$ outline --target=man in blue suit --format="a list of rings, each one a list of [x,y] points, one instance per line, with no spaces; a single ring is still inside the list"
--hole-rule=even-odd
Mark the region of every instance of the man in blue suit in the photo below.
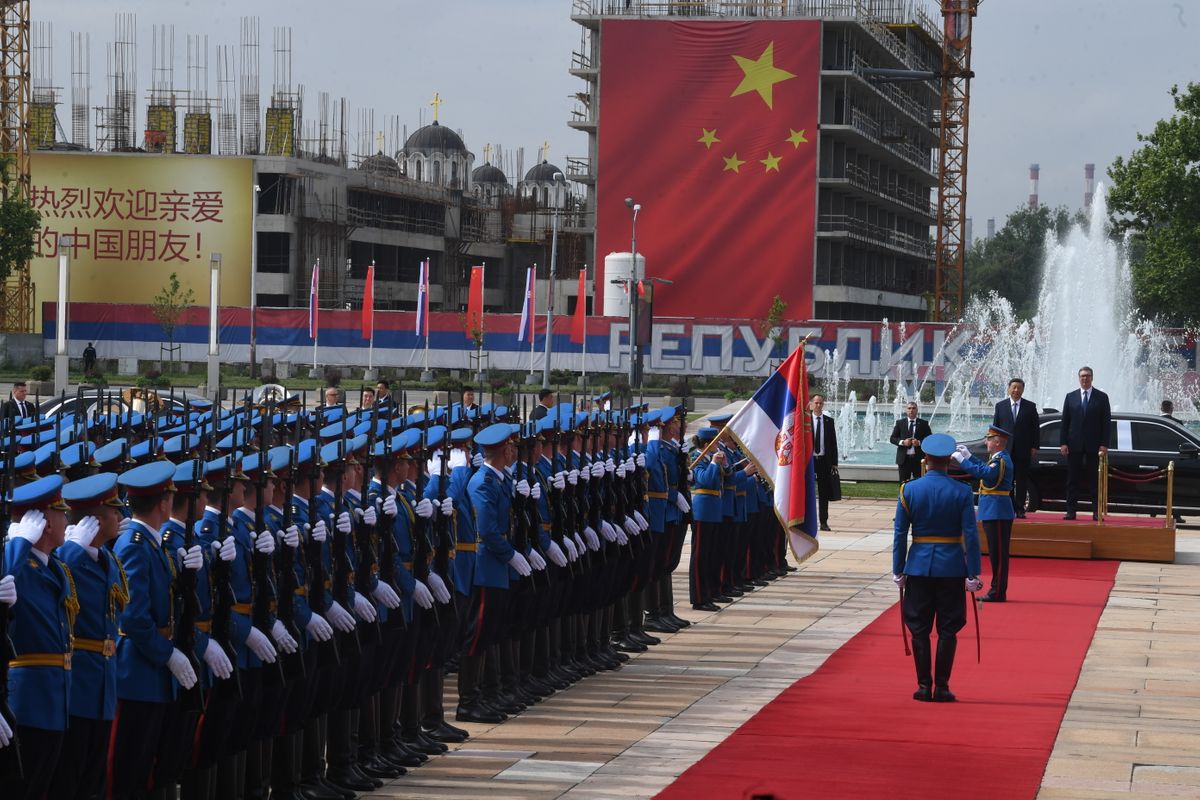
[[[1093,370],[1085,365],[1078,372],[1080,390],[1069,393],[1064,399],[1060,432],[1060,452],[1067,458],[1068,474],[1066,493],[1066,520],[1074,520],[1081,484],[1095,501],[1098,457],[1107,453],[1110,436],[1111,410],[1108,395],[1092,386]],[[1093,520],[1098,519],[1098,507],[1093,502]]]
[[[1013,490],[1012,501],[1016,518],[1024,518],[1028,475],[1031,462],[1040,446],[1040,420],[1036,404],[1023,398],[1025,383],[1023,379],[1014,377],[1010,380],[1008,386],[1008,397],[996,404],[992,424],[1011,433],[1008,450],[1013,463]]]

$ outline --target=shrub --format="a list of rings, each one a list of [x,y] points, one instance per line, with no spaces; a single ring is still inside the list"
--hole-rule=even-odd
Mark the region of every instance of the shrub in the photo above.
[[[31,379],[35,381],[46,381],[51,379],[52,375],[52,370],[49,366],[43,365],[38,365],[30,368],[29,374]]]
[[[686,378],[673,380],[669,387],[670,396],[684,397],[692,396],[692,387]]]
[[[340,368],[331,366],[324,366],[324,378],[326,386],[336,387],[340,387],[343,376]]]
[[[563,369],[552,369],[550,377],[552,385],[567,385],[574,384],[577,380],[577,374],[571,370]]]

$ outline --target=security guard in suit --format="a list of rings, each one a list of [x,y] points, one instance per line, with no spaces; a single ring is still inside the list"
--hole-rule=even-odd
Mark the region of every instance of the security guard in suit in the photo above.
[[[918,688],[912,697],[919,701],[951,702],[956,699],[948,687],[956,650],[956,634],[966,623],[965,578],[967,591],[979,590],[980,548],[971,489],[947,474],[950,457],[955,451],[955,440],[947,434],[935,434],[922,441],[927,470],[924,477],[902,484],[894,517],[893,579],[903,591],[903,620],[911,633]],[[931,670],[930,632],[936,627],[938,634],[936,663]]]
[[[982,522],[988,544],[992,578],[988,593],[980,599],[986,602],[1005,602],[1007,593],[1012,530],[1015,511],[1011,499],[1015,473],[1012,459],[1006,448],[1010,438],[1009,431],[992,424],[985,436],[989,457],[986,463],[974,457],[965,446],[959,444],[953,457],[963,470],[980,480],[977,518]]]

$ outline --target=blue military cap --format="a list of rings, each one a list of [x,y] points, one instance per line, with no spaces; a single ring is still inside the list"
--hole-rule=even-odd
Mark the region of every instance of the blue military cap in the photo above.
[[[708,422],[712,425],[717,426],[722,425],[728,422],[732,419],[733,415],[732,413],[722,413],[720,414],[710,415],[708,418]]]
[[[25,451],[16,456],[13,463],[13,469],[17,476],[25,480],[33,480],[37,478],[37,474],[35,462],[36,457],[34,451]]]
[[[504,405],[497,405],[495,408],[495,413],[496,417],[501,418],[506,416],[509,414],[509,410],[508,406]]]
[[[66,512],[69,508],[63,501],[61,492],[65,481],[60,475],[51,475],[14,489],[11,494],[10,511],[12,516],[18,518],[27,511],[36,509],[41,510],[53,509]]]
[[[266,477],[275,477],[271,467],[271,463],[269,455],[260,453],[252,453],[241,459],[241,470],[246,480],[251,480],[258,476],[258,472],[265,472]]]
[[[943,458],[948,457],[955,452],[956,446],[955,439],[950,435],[943,433],[932,434],[921,441],[921,447],[925,454],[930,456]]]
[[[58,451],[58,445],[51,443],[40,447],[34,454],[34,461],[35,469],[38,474],[49,474],[54,463],[54,459],[55,455]]]
[[[345,440],[339,439],[323,445],[320,449],[320,459],[327,465],[333,465],[342,461],[347,451]]]
[[[575,414],[572,427],[580,427],[588,424],[591,420],[591,414],[588,412],[582,411]]]
[[[704,427],[697,430],[695,434],[695,437],[698,442],[705,443],[713,441],[717,436],[719,432],[719,429],[712,427]]]
[[[592,400],[599,401],[609,400],[612,396],[612,391],[606,391],[601,393],[594,396]]]
[[[206,410],[211,410],[213,402],[205,398],[197,397],[188,397],[187,404],[190,409],[203,411]]]
[[[422,430],[413,428],[405,431],[393,438],[393,448],[403,452],[420,445],[422,438]],[[404,457],[411,457],[406,452]]]
[[[297,466],[301,468],[311,465],[318,467],[323,466],[320,456],[321,447],[319,442],[313,439],[304,439],[299,444],[297,448]]]
[[[340,421],[346,414],[346,409],[342,406],[324,406],[321,416],[321,423],[328,424]]]
[[[442,425],[435,425],[428,428],[425,434],[426,445],[431,448],[439,447],[445,438],[447,431],[446,427]]]
[[[474,432],[469,428],[458,428],[451,431],[450,440],[452,445],[460,445],[471,441]]]
[[[131,446],[129,450],[129,455],[132,460],[139,461],[148,457],[152,450],[161,458],[164,441],[161,437],[152,437]]]
[[[60,456],[60,462],[64,468],[69,469],[78,466],[92,463],[92,457],[96,449],[95,445],[91,442],[81,442],[68,446],[62,450]]]
[[[211,460],[205,465],[206,477],[211,479],[209,483],[215,485],[219,483],[224,484],[226,480],[244,480],[245,478],[240,469],[240,458],[235,454],[230,454]]]
[[[205,479],[208,472],[208,466],[203,462],[197,459],[184,461],[177,466],[173,478],[173,483],[178,491],[192,491],[197,488],[203,491],[212,491],[212,487]]]
[[[119,477],[119,484],[125,489],[128,496],[149,496],[174,490],[173,481],[176,469],[175,465],[162,461],[155,461],[132,469],[125,472]]]
[[[122,437],[111,441],[95,450],[92,457],[96,464],[101,467],[109,464],[114,463],[124,455],[126,446],[126,440]]]
[[[479,405],[479,413],[484,416],[485,416],[491,413],[495,407],[493,403],[489,402]]]
[[[987,436],[999,436],[1007,439],[1011,438],[1011,433],[1002,427],[996,425],[992,425],[988,427]]]
[[[273,448],[268,452],[266,460],[270,470],[277,475],[279,475],[288,468],[291,458],[291,448],[287,446]]]
[[[254,429],[238,428],[232,433],[225,437],[215,444],[215,448],[219,450],[229,451],[241,449],[249,445],[255,438]]]
[[[165,440],[162,444],[160,452],[168,458],[180,457],[191,452],[199,447],[201,438],[199,434],[193,433],[176,436]]]
[[[103,472],[68,483],[62,489],[63,500],[75,511],[102,506],[121,508],[125,506],[118,494],[118,476],[114,473]]]
[[[475,435],[475,442],[483,447],[494,447],[505,443],[513,434],[513,430],[514,426],[506,423],[496,423],[488,426]]]
[[[535,421],[537,434],[542,434],[556,430],[556,422],[547,415],[539,420]]]
[[[365,457],[368,438],[365,434],[358,434],[349,439],[346,446],[346,455],[348,463],[361,463],[361,459]]]

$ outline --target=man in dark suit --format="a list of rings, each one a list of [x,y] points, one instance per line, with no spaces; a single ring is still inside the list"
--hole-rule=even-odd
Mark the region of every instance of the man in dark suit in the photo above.
[[[1023,398],[1025,383],[1022,378],[1012,378],[1008,385],[1009,398],[996,404],[992,425],[1011,432],[1008,448],[1014,467],[1014,480],[1013,503],[1017,518],[1024,518],[1028,476],[1031,462],[1040,446],[1040,420],[1036,404]]]
[[[906,407],[906,416],[896,422],[889,441],[897,447],[896,459],[900,483],[921,477],[921,465],[923,454],[920,442],[932,433],[929,423],[925,420],[918,417],[918,404],[914,401],[909,401]]]
[[[1067,458],[1068,470],[1065,519],[1076,519],[1076,509],[1081,483],[1095,500],[1098,457],[1106,453],[1109,445],[1111,412],[1108,396],[1092,386],[1093,370],[1085,365],[1078,372],[1080,390],[1069,393],[1064,399],[1060,437],[1060,452]],[[1098,519],[1098,509],[1094,504],[1093,519]]]
[[[554,407],[555,403],[555,392],[548,388],[539,390],[538,401],[530,413],[530,420],[533,421],[539,420],[545,417],[550,409]]]
[[[27,399],[27,384],[23,381],[17,381],[14,385],[10,399],[3,404],[3,417],[8,418],[13,417],[19,421],[31,418],[36,414],[35,404]]]
[[[832,471],[838,464],[838,449],[836,432],[833,418],[823,414],[824,399],[822,395],[816,394],[810,398],[811,420],[813,439],[814,467],[817,485],[820,530],[829,531],[828,519],[829,495],[832,489]]]
[[[1182,424],[1179,420],[1173,416],[1174,407],[1172,400],[1163,400],[1160,405],[1160,417]]]

